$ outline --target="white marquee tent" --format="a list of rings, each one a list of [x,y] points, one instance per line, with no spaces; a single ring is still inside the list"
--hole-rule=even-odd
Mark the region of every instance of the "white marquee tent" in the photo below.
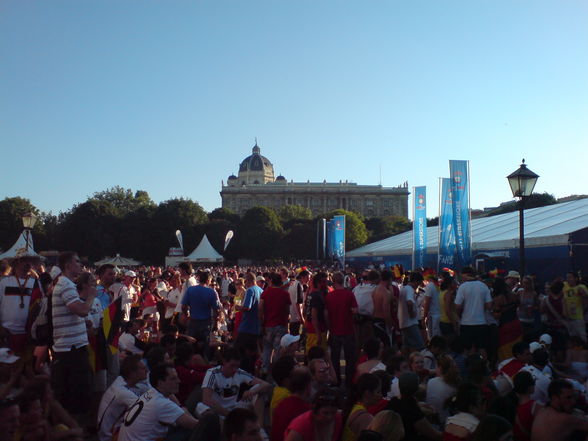
[[[186,261],[195,262],[223,262],[223,257],[213,248],[205,234],[196,249],[185,258]]]
[[[19,237],[12,247],[2,254],[0,254],[0,259],[7,259],[16,257],[29,256],[40,257],[38,258],[44,259],[43,257],[37,254],[34,250],[33,240],[32,235],[28,230],[24,230]],[[26,240],[28,235],[28,241]]]

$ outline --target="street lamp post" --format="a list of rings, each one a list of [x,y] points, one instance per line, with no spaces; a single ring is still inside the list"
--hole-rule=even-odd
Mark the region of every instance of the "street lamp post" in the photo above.
[[[37,221],[37,217],[34,213],[30,212],[22,216],[22,220],[25,231],[25,238],[26,242],[25,249],[28,254],[29,247],[31,230],[33,229]]]
[[[524,215],[525,201],[532,193],[539,176],[527,168],[524,158],[519,168],[508,176],[507,178],[514,197],[519,199],[519,245],[520,273],[521,278],[525,275],[525,254],[524,231]]]

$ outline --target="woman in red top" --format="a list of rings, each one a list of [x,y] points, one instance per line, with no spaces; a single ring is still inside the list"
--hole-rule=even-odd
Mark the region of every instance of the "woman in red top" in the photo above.
[[[519,441],[531,441],[531,432],[532,426],[535,416],[542,406],[530,398],[534,392],[535,381],[531,373],[527,371],[521,371],[515,375],[513,381],[514,387],[513,391],[518,401],[516,410],[515,423],[513,428],[514,440]]]
[[[320,391],[316,394],[312,404],[312,409],[295,418],[288,426],[285,432],[285,441],[336,441],[340,439],[342,428],[342,416],[339,410],[339,401],[336,393],[330,390]]]

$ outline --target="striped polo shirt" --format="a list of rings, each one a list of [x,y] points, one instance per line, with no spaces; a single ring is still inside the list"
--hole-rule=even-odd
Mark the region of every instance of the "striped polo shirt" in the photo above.
[[[67,306],[77,301],[81,301],[74,282],[62,274],[58,280],[53,291],[52,302],[53,335],[54,341],[53,350],[57,352],[65,352],[70,351],[72,347],[79,348],[88,345],[88,341],[86,327],[84,318],[72,313]]]

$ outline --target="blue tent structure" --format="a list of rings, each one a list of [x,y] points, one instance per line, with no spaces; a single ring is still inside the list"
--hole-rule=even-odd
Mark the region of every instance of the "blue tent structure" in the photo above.
[[[588,275],[588,198],[574,201],[525,210],[525,251],[527,274],[536,274],[540,280],[548,280],[558,276],[564,276],[568,270],[583,270],[583,275]],[[518,211],[499,215],[472,220],[472,265],[482,272],[494,269],[519,269],[519,215]],[[351,266],[386,265],[402,264],[407,270],[412,264],[412,230],[358,248],[347,253],[346,258]],[[427,227],[427,245],[426,266],[437,268],[438,237],[438,227]]]

